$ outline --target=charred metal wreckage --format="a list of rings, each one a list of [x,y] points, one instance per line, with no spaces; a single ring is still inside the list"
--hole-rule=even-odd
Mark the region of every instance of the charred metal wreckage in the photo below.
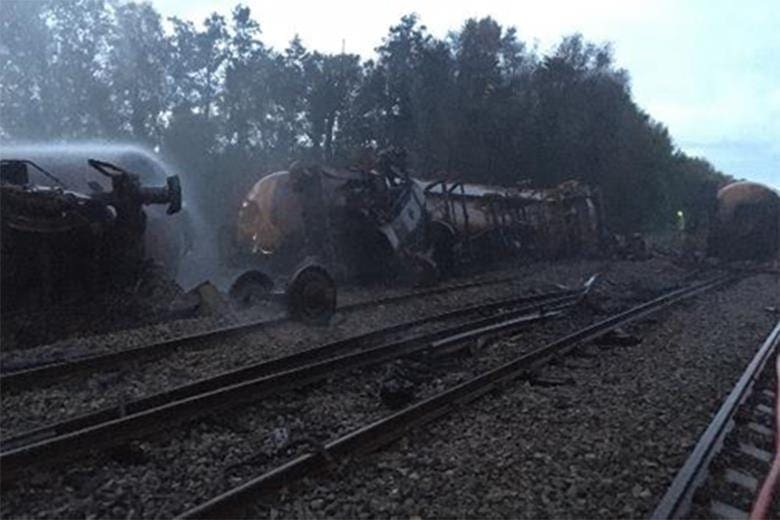
[[[336,307],[336,282],[402,278],[417,285],[430,284],[466,263],[480,263],[517,254],[538,258],[598,254],[605,249],[621,252],[604,230],[599,192],[572,180],[550,189],[505,188],[463,183],[438,174],[436,180],[422,180],[409,175],[402,150],[391,149],[381,153],[375,163],[347,169],[295,163],[289,169],[264,176],[251,189],[239,208],[235,228],[221,234],[230,266],[223,279],[234,302],[247,305],[263,299],[283,302],[292,316],[310,322],[327,322]],[[0,161],[0,192],[2,207],[2,307],[39,306],[136,282],[145,258],[152,258],[172,278],[190,260],[187,255],[192,246],[192,222],[183,206],[178,176],[167,177],[147,154],[121,152],[111,163],[75,156],[64,158],[59,150],[39,153],[47,168],[26,158],[10,158]],[[770,189],[750,183],[735,183],[719,192],[715,224],[711,233],[710,254],[726,258],[776,257],[780,241],[780,197]],[[645,250],[641,237],[631,239],[621,248],[633,252]],[[159,183],[165,178],[166,186],[150,187],[145,183]]]
[[[230,256],[231,264],[246,271],[235,281],[231,293],[240,300],[260,297],[274,286],[272,280],[294,265],[299,266],[286,293],[292,311],[305,318],[327,316],[335,306],[335,280],[355,279],[359,281],[381,278],[404,278],[416,284],[431,284],[441,275],[468,261],[484,261],[518,252],[547,257],[597,251],[602,234],[599,194],[573,180],[553,189],[539,190],[500,188],[440,180],[425,181],[412,177],[405,167],[403,152],[392,150],[381,154],[376,165],[364,168],[342,169],[296,163],[287,171],[280,171],[262,178],[251,189],[240,208]]]
[[[289,169],[264,176],[251,189],[240,208],[228,247],[230,295],[238,304],[251,304],[263,299],[282,301],[292,316],[310,322],[327,322],[336,308],[336,280],[404,279],[418,285],[430,284],[466,263],[483,262],[516,254],[545,258],[598,252],[603,238],[600,194],[572,180],[552,189],[505,188],[470,184],[442,179],[427,181],[409,175],[402,150],[391,149],[380,154],[375,164],[347,169],[295,163]],[[48,170],[27,159],[2,160],[2,209],[3,301],[32,300],[33,305],[44,305],[74,291],[89,294],[102,288],[133,284],[146,256],[168,266],[167,273],[173,275],[183,258],[188,226],[166,217],[147,205],[168,204],[168,216],[181,210],[182,196],[178,177],[168,177],[164,187],[145,187],[141,180],[158,182],[164,174],[142,176],[120,166],[92,159],[85,161],[95,173],[87,173],[83,158],[79,167],[61,160]],[[148,160],[123,158],[136,168],[149,169]],[[147,231],[147,210],[152,217]]]
[[[90,167],[110,180],[110,190],[96,181],[89,181],[90,192],[74,190],[56,174],[27,159],[3,159],[0,163],[0,202],[2,214],[2,233],[0,243],[2,254],[2,288],[3,308],[12,301],[15,306],[26,304],[37,306],[50,304],[76,294],[89,294],[112,286],[133,283],[145,256],[145,234],[147,217],[142,207],[153,204],[168,204],[167,214],[180,211],[182,198],[179,177],[168,177],[166,186],[152,187],[142,185],[139,175],[125,170],[113,164],[93,159],[86,161]],[[32,182],[31,173],[44,178],[44,183]]]

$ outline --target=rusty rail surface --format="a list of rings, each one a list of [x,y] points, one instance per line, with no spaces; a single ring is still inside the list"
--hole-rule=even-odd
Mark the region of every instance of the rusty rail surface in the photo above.
[[[177,348],[183,348],[205,341],[221,340],[236,335],[246,334],[286,321],[287,317],[281,316],[212,330],[168,339],[129,349],[101,354],[89,355],[63,360],[42,363],[38,366],[4,373],[0,373],[0,392],[11,392],[44,385],[54,380],[76,374],[114,367],[130,361],[139,361],[155,359],[164,356]],[[393,303],[415,298],[478,287],[512,282],[523,278],[518,276],[452,285],[430,289],[422,290],[339,306],[338,311],[345,311]]]
[[[695,492],[705,481],[709,470],[710,464],[722,447],[726,436],[730,431],[737,413],[749,396],[755,383],[771,358],[777,354],[780,343],[780,321],[778,323],[761,346],[725,400],[709,425],[699,439],[695,447],[660,501],[651,517],[653,519],[684,518],[689,512]]]
[[[727,275],[709,281],[671,292],[589,326],[534,350],[496,368],[332,441],[327,444],[321,452],[303,455],[246,482],[182,514],[179,518],[222,518],[233,517],[258,496],[328,467],[331,462],[369,452],[397,439],[412,429],[441,417],[488,392],[502,384],[530,374],[551,360],[567,353],[586,341],[592,340],[620,326],[647,316],[673,304],[721,286],[735,278]]]
[[[407,330],[411,325],[426,323],[427,318],[335,342],[295,354],[226,373],[119,406],[88,414],[56,424],[42,427],[15,437],[4,442],[0,454],[0,481],[10,480],[29,467],[54,462],[160,430],[168,426],[242,404],[315,382],[339,373],[387,361],[425,350],[444,349],[471,339],[515,329],[527,323],[556,315],[564,308],[576,304],[592,286],[592,280],[581,289],[522,297],[470,307],[442,314],[433,318],[461,316],[478,310],[497,309],[511,305],[522,305],[515,309],[452,326],[433,332],[419,334],[365,348],[365,342]]]

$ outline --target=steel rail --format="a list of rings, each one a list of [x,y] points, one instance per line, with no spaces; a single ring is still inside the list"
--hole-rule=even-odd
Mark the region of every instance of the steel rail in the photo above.
[[[328,443],[321,452],[302,455],[205,502],[183,513],[179,519],[232,517],[259,494],[289,484],[298,479],[325,468],[334,461],[366,453],[395,440],[414,428],[441,417],[503,384],[520,377],[527,376],[552,359],[563,355],[586,341],[592,340],[620,326],[637,320],[671,305],[723,285],[735,278],[729,276],[723,276],[710,281],[674,291],[584,328],[520,356],[505,364],[350,433]]]
[[[48,362],[34,367],[0,374],[0,392],[12,392],[35,386],[40,386],[54,380],[80,373],[114,367],[130,361],[138,361],[147,360],[163,356],[173,350],[189,346],[199,342],[210,341],[248,333],[286,321],[286,317],[280,316],[275,318],[260,320],[172,338],[124,350],[119,351],[73,358],[63,361]],[[365,302],[358,302],[339,307],[340,311],[386,304],[413,298],[481,286],[505,283],[519,278],[508,277],[484,282],[474,282],[393,296]]]
[[[750,520],[764,520],[769,518],[771,508],[774,497],[780,495],[780,354],[775,359],[774,411],[774,454],[769,470],[765,475],[751,506],[750,515]]]
[[[305,357],[297,357],[298,366],[253,378],[253,370],[261,372],[269,370],[267,363],[217,376],[216,381],[206,380],[103,411],[76,418],[57,425],[40,428],[17,439],[30,439],[30,443],[8,449],[0,453],[0,482],[12,479],[27,468],[73,457],[79,454],[114,445],[176,424],[248,402],[253,402],[289,389],[303,386],[346,371],[383,362],[424,350],[444,348],[473,338],[517,328],[529,322],[557,315],[561,308],[573,305],[584,295],[584,290],[542,301],[537,300],[530,304],[511,311],[457,325],[446,329],[393,341],[377,346],[306,363]],[[284,367],[285,361],[276,364],[276,368]]]
[[[507,277],[449,285],[427,289],[416,290],[396,295],[392,295],[375,299],[355,302],[337,307],[337,311],[351,310],[356,308],[365,307],[370,307],[402,301],[423,296],[430,296],[454,291],[486,286],[495,285],[521,280],[524,276],[509,276]]]
[[[731,429],[735,414],[748,397],[756,380],[773,354],[777,353],[780,342],[780,323],[779,321],[757,352],[715,415],[712,421],[699,439],[695,447],[667,490],[652,515],[651,519],[660,519],[681,518],[687,514],[690,509],[695,491],[706,478],[710,462],[721,448],[726,435]]]
[[[524,313],[543,305],[557,305],[582,297],[588,286],[580,290],[519,297],[483,305],[475,305],[427,318],[423,318],[339,340],[291,354],[256,363],[242,368],[228,371],[195,382],[116,406],[81,415],[55,424],[36,428],[0,442],[0,453],[37,441],[65,434],[104,422],[140,412],[177,400],[184,399],[246,381],[296,369],[307,365],[362,349],[367,350],[374,342],[405,331],[415,326],[454,317],[459,317],[477,310],[492,310],[499,307],[522,304],[526,306],[512,312],[481,319],[432,333],[419,334],[390,344],[398,345],[431,341],[449,334],[459,333],[475,323],[483,325],[503,319],[518,312]]]

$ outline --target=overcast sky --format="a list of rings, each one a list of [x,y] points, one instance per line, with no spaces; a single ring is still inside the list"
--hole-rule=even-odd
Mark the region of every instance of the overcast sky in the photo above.
[[[769,183],[780,189],[780,0],[502,0],[440,1],[376,0],[243,0],[260,24],[266,43],[280,50],[297,32],[307,47],[326,52],[340,52],[344,40],[347,51],[369,58],[388,30],[404,14],[415,12],[434,35],[442,37],[450,30],[459,28],[467,17],[493,16],[501,25],[517,27],[520,38],[529,43],[537,42],[543,52],[553,46],[563,35],[581,31],[588,41],[613,42],[617,64],[630,72],[635,100],[656,119],[667,125],[678,147],[692,155],[705,157],[719,169],[734,176]],[[176,16],[199,23],[213,10],[228,16],[237,0],[152,0],[163,16]]]

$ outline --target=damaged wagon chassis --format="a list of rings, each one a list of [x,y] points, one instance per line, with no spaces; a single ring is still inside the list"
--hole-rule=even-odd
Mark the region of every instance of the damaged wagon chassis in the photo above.
[[[0,201],[2,205],[2,233],[0,240],[2,255],[2,308],[44,307],[53,303],[88,297],[118,287],[130,285],[136,281],[144,259],[144,235],[147,219],[142,207],[151,204],[168,204],[167,214],[173,214],[181,209],[181,190],[178,176],[167,177],[167,186],[159,187],[142,186],[138,176],[113,164],[93,159],[87,161],[89,166],[110,180],[112,190],[106,191],[98,182],[90,182],[91,194],[73,191],[54,174],[26,159],[4,159],[0,164]],[[33,184],[30,179],[31,170],[46,177],[46,184]]]

